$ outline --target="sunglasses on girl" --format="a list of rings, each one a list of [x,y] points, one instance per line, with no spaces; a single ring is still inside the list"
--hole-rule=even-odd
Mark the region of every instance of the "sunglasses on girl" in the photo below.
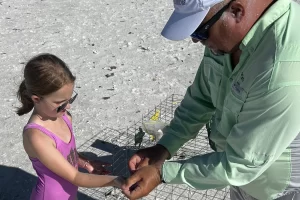
[[[75,100],[78,95],[79,94],[75,91],[74,90],[75,95],[67,101],[58,107],[56,109],[57,113],[58,113],[64,110],[68,104],[72,104]]]
[[[232,2],[236,0],[232,0],[221,9],[208,21],[202,25],[201,25],[190,35],[191,37],[201,41],[207,40],[209,37],[209,29],[219,20],[222,15],[229,7]]]

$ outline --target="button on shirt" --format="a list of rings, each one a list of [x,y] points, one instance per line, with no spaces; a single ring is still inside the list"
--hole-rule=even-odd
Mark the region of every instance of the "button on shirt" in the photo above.
[[[163,166],[162,173],[164,181],[171,184],[186,184],[197,189],[223,188],[229,185],[238,186],[248,194],[255,198],[264,200],[277,198],[294,191],[300,192],[300,59],[300,5],[293,1],[287,0],[277,0],[256,23],[248,33],[240,45],[242,52],[238,65],[233,69],[229,55],[214,56],[207,48],[193,83],[188,89],[180,106],[176,109],[174,118],[164,130],[164,134],[158,143],[166,147],[172,156],[185,143],[196,136],[201,128],[212,118],[211,133],[210,138],[214,143],[216,148],[214,152],[193,157],[187,160],[173,161],[166,161]]]

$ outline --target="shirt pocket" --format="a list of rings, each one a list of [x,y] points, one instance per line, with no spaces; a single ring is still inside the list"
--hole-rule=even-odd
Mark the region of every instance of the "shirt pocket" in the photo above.
[[[215,107],[218,107],[217,103],[218,101],[220,89],[220,84],[222,79],[222,75],[224,67],[221,63],[211,58],[207,57],[205,57],[204,60],[204,64],[205,76],[207,77],[208,83],[209,88],[212,102]]]
[[[223,111],[221,116],[221,120],[218,127],[217,128],[218,132],[219,132],[225,137],[227,137],[229,134],[234,125],[238,123],[238,118],[244,104],[244,100],[239,98],[233,94],[232,90],[230,90],[230,91],[227,95],[224,101]]]

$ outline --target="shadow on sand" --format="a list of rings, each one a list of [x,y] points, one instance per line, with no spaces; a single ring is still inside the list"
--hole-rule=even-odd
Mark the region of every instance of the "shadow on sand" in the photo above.
[[[37,180],[37,177],[31,174],[30,174],[23,170],[18,168],[1,165],[0,166],[0,200],[29,200],[32,189],[35,185]],[[78,192],[78,200],[95,200],[95,199],[86,195],[82,193]]]
[[[79,150],[82,155],[91,160],[98,160],[106,163],[110,163],[111,165],[110,167],[106,167],[108,171],[110,171],[112,175],[119,176],[127,177],[130,175],[128,167],[128,161],[131,157],[138,149],[138,147],[134,146],[119,146],[110,142],[95,138],[95,139],[86,151],[80,151],[80,148]],[[95,152],[95,150],[108,153],[105,155],[100,155]]]

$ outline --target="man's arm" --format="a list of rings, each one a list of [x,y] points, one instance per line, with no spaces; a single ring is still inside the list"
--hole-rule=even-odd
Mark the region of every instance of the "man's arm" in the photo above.
[[[169,152],[172,157],[177,150],[185,143],[191,139],[196,137],[200,130],[211,118],[215,110],[215,108],[212,102],[210,93],[216,91],[210,91],[208,84],[207,78],[207,74],[205,73],[205,69],[204,61],[202,60],[193,83],[188,89],[180,105],[175,112],[174,117],[169,126],[165,127],[163,131],[164,133],[163,137],[157,142],[166,148]]]
[[[280,156],[296,137],[299,133],[300,127],[299,119],[300,107],[299,101],[300,97],[300,86],[288,86],[275,89],[269,92],[253,96],[246,101],[241,112],[238,117],[238,123],[232,129],[227,138],[227,146],[224,152],[215,152],[194,157],[189,160],[169,162],[164,163],[162,171],[164,180],[168,183],[185,183],[195,188],[202,189],[206,189],[224,187],[228,185],[241,186],[249,183],[255,179],[260,175]]]

